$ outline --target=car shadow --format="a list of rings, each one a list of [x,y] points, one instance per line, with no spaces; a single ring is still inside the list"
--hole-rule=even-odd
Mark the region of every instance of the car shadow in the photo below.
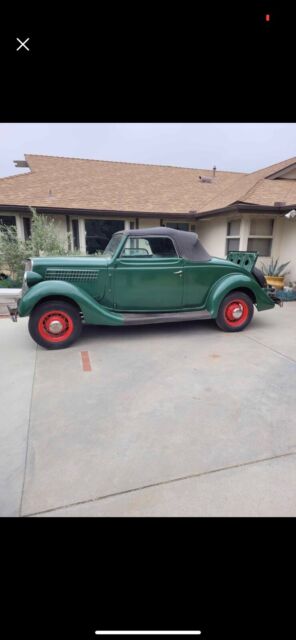
[[[147,339],[155,337],[166,337],[164,336],[176,337],[184,335],[208,332],[220,332],[213,320],[200,320],[196,322],[163,323],[152,325],[119,326],[91,325],[84,325],[82,333],[79,341],[80,345],[84,340],[91,341],[109,338],[116,340]]]

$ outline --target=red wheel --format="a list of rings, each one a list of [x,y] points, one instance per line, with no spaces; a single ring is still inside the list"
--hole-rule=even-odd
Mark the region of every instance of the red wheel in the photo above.
[[[43,314],[39,320],[38,325],[38,330],[40,334],[44,339],[54,343],[61,342],[65,340],[70,337],[73,332],[74,328],[73,320],[70,315],[63,311],[57,310],[52,310]]]
[[[242,292],[238,291],[232,293],[225,297],[220,306],[216,322],[219,328],[225,331],[239,331],[245,328],[251,320],[253,316],[253,303],[250,297]]]
[[[40,345],[49,349],[57,349],[67,347],[79,337],[82,326],[80,314],[79,310],[69,303],[57,300],[42,303],[35,308],[30,316],[29,325],[29,330],[32,338]]]

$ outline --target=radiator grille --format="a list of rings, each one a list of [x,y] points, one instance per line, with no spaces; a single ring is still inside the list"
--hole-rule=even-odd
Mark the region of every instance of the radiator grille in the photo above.
[[[46,270],[45,280],[62,280],[80,282],[92,281],[97,279],[99,274],[99,270],[91,269],[58,269],[50,268]]]

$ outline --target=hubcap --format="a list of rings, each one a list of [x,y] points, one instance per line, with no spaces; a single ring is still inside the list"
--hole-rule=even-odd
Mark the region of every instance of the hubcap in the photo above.
[[[232,315],[234,319],[238,319],[242,317],[243,311],[241,304],[240,306],[235,307],[232,312]]]
[[[63,326],[61,322],[57,320],[54,320],[49,323],[48,330],[53,334],[59,334],[63,330]]]

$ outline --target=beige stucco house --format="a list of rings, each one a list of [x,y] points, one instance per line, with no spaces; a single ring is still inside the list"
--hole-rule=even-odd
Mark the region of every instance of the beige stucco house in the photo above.
[[[257,250],[260,254],[259,261],[269,262],[271,256],[279,258],[280,262],[291,261],[288,280],[296,281],[296,219],[286,219],[285,214],[296,208],[296,157],[251,173],[243,173],[204,169],[191,169],[175,167],[33,155],[26,155],[24,160],[15,161],[16,166],[25,170],[19,175],[0,179],[0,223],[16,224],[19,237],[24,238],[30,234],[30,206],[54,218],[62,238],[70,231],[72,247],[91,253],[98,249],[103,249],[114,231],[124,228],[142,228],[161,225],[166,225],[187,230],[195,230],[208,251],[214,256],[225,257],[228,249]]]

